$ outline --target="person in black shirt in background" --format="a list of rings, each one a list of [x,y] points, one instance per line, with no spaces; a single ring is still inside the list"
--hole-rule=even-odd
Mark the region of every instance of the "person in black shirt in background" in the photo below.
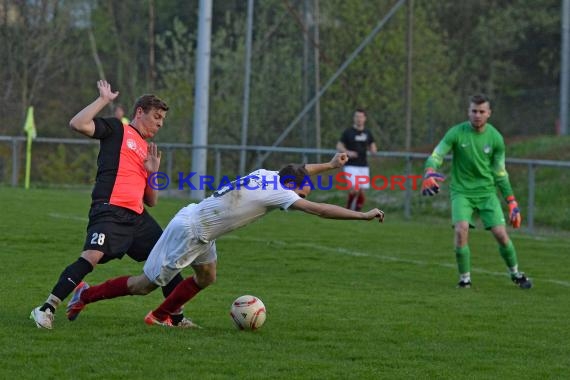
[[[345,130],[341,136],[337,144],[337,151],[342,153],[347,152],[349,159],[343,170],[347,175],[347,179],[352,185],[349,191],[346,208],[360,212],[365,201],[365,190],[370,187],[369,183],[360,183],[356,186],[356,176],[365,176],[370,178],[367,156],[367,152],[376,153],[377,149],[372,133],[365,128],[366,116],[366,111],[361,108],[357,108],[353,115],[353,126]]]

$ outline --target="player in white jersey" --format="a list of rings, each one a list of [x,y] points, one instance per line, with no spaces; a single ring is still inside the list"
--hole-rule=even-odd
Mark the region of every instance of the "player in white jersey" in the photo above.
[[[384,219],[384,213],[376,208],[364,213],[350,210],[331,204],[311,202],[303,198],[309,195],[312,185],[308,176],[342,167],[348,159],[347,153],[337,153],[329,163],[299,165],[289,164],[278,172],[259,169],[215,192],[209,197],[197,204],[191,204],[180,210],[167,226],[146,262],[141,275],[120,277],[92,287],[85,285],[77,289],[67,308],[68,319],[74,320],[87,304],[101,300],[127,295],[144,295],[167,283],[185,267],[192,266],[195,274],[182,282],[158,308],[148,313],[145,319],[145,323],[172,326],[168,310],[178,311],[201,290],[215,282],[216,278],[217,259],[215,239],[234,230],[244,226],[260,218],[270,211],[276,209],[289,210],[299,210],[325,218],[335,219],[360,220]],[[196,326],[192,324],[184,327]]]
[[[253,172],[247,176],[222,188],[198,204],[191,204],[179,211],[169,224],[154,249],[155,254],[151,256],[144,267],[145,276],[156,284],[161,284],[176,275],[183,268],[191,264],[204,264],[216,262],[216,252],[215,239],[222,235],[253,222],[272,210],[278,208],[284,210],[288,209],[293,203],[301,198],[297,193],[286,188],[279,182],[279,172],[262,169]],[[193,241],[197,244],[187,244]]]

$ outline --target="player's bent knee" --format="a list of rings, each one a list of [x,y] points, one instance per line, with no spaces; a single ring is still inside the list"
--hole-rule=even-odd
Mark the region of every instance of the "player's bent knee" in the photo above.
[[[103,258],[104,254],[103,252],[95,250],[86,250],[82,252],[80,257],[81,257],[87,261],[94,267],[98,264],[101,259]]]
[[[207,279],[208,285],[214,284],[217,280],[217,277],[215,272],[213,273],[209,273]]]
[[[217,278],[216,277],[216,272],[214,271],[206,271],[202,272],[196,273],[195,280],[198,286],[203,289],[204,288],[215,283]]]
[[[144,275],[138,275],[140,276],[130,277],[128,280],[127,284],[129,291],[132,295],[146,295],[150,293],[159,286],[153,283]]]
[[[509,243],[510,239],[506,231],[504,230],[502,231],[498,231],[500,232],[493,231],[493,234],[495,238],[500,245],[505,246]]]
[[[215,283],[217,278],[215,273],[204,273],[200,275],[197,275],[195,279],[198,286],[203,289]]]
[[[467,233],[469,230],[469,223],[467,222],[457,222],[454,227],[455,231],[458,232]]]
[[[193,265],[193,267],[195,274],[194,278],[198,286],[202,289],[216,282],[217,273],[216,268],[216,262],[211,263],[197,265]]]
[[[134,294],[138,295],[146,295],[150,293],[158,287],[157,285],[150,283],[151,284],[141,285],[137,288],[137,293]]]
[[[140,289],[138,295],[146,295],[150,293],[158,287],[156,285],[152,286],[153,285]]]

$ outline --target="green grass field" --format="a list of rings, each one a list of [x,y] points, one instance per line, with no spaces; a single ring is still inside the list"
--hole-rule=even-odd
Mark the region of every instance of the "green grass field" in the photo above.
[[[185,312],[205,329],[194,331],[145,326],[141,319],[163,299],[160,290],[145,297],[126,297],[90,305],[74,323],[66,321],[63,308],[57,313],[54,330],[39,330],[28,317],[31,309],[44,301],[62,270],[77,258],[83,243],[90,193],[76,190],[25,190],[0,187],[0,250],[2,257],[2,277],[0,317],[1,379],[224,379],[228,378],[307,379],[567,379],[570,368],[570,296],[570,238],[552,236],[532,237],[519,232],[511,233],[518,250],[521,267],[534,281],[536,287],[526,292],[511,285],[490,234],[478,229],[471,234],[474,289],[457,290],[451,228],[447,219],[427,218],[407,222],[388,214],[385,223],[324,220],[299,213],[274,212],[258,222],[218,240],[219,267],[218,282],[188,304]],[[244,294],[254,294],[263,300],[269,312],[266,324],[258,332],[240,332],[233,327],[228,310],[233,299]],[[141,273],[142,265],[127,258],[101,265],[86,279],[95,284],[113,276]],[[163,198],[151,212],[163,226],[185,202]]]

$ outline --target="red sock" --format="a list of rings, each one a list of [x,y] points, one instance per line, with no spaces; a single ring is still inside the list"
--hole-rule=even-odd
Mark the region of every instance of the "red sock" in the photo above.
[[[365,201],[365,197],[364,193],[360,193],[358,196],[356,203],[356,207],[355,209],[356,211],[360,211],[361,210],[363,205]]]
[[[130,276],[124,276],[109,280],[99,285],[93,286],[85,290],[81,295],[81,300],[86,304],[96,302],[100,300],[114,298],[123,296],[131,294],[127,286],[127,281]]]
[[[346,208],[348,209],[352,209],[352,204],[354,200],[356,194],[352,193],[349,193],[348,197],[347,204]]]
[[[180,283],[170,294],[157,309],[153,310],[154,316],[161,320],[166,319],[171,314],[173,314],[181,308],[186,303],[193,298],[196,294],[202,290],[196,283],[193,277],[189,277]]]

